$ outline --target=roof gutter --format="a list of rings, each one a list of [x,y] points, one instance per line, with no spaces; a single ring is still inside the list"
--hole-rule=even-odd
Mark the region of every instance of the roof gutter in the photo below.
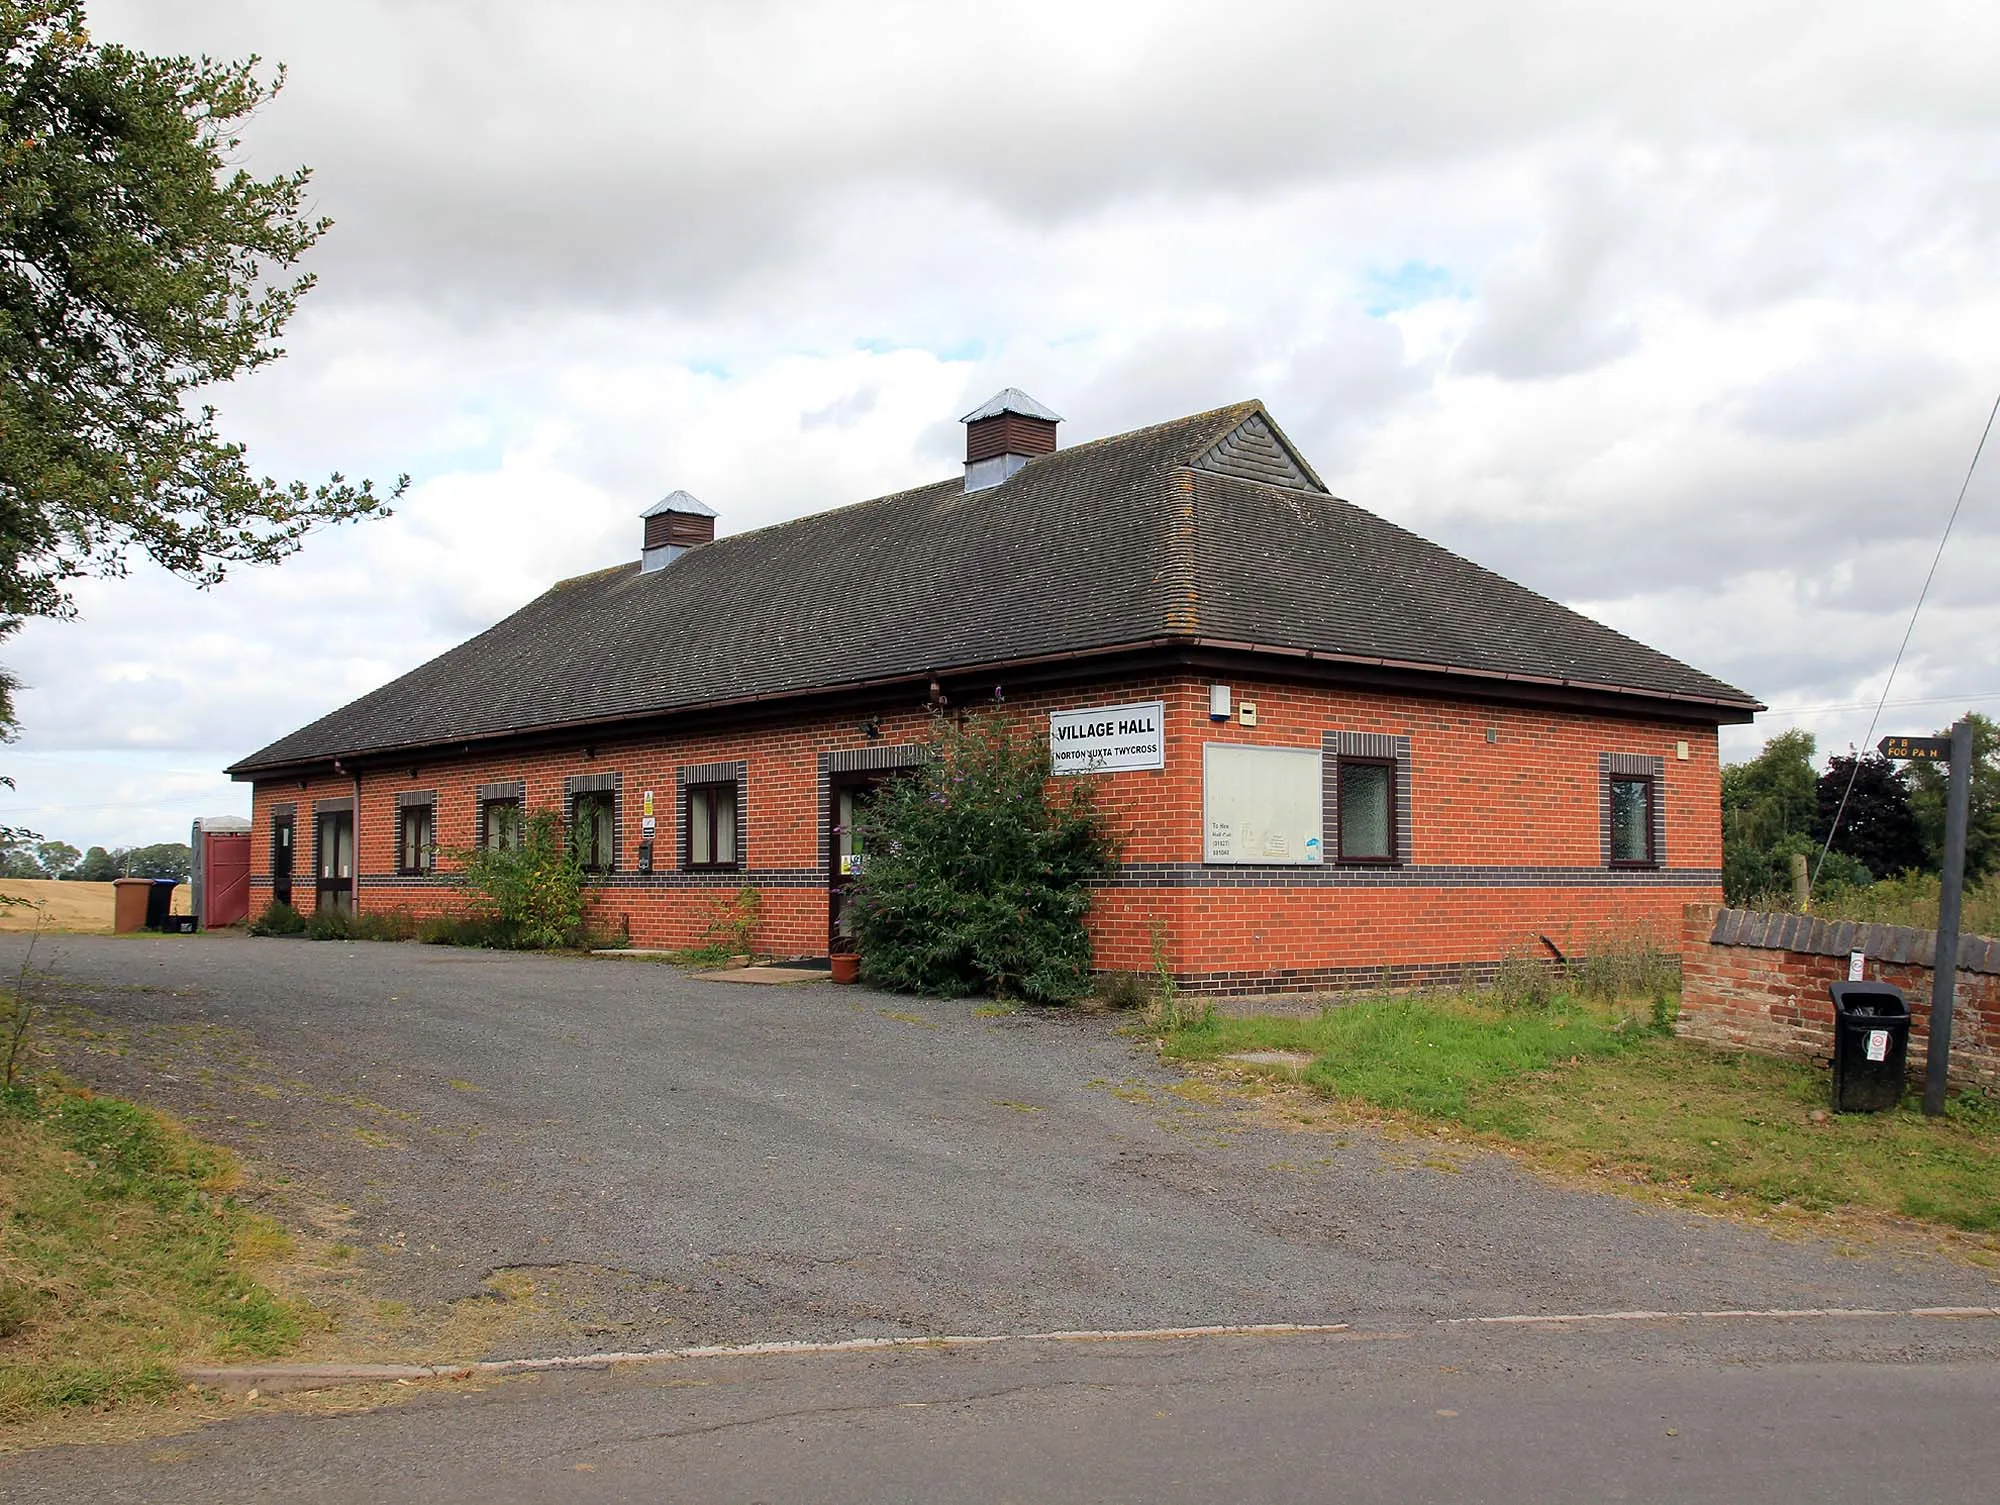
[[[784,690],[637,713],[545,723],[531,727],[430,740],[261,765],[237,763],[226,770],[235,781],[295,776],[339,762],[343,771],[361,760],[386,764],[421,756],[464,756],[483,749],[572,741],[580,735],[613,731],[624,739],[692,720],[726,720],[811,706],[814,702],[839,703],[913,687],[926,700],[931,682],[1026,674],[1032,679],[1060,680],[1069,666],[1098,665],[1109,659],[1171,656],[1174,661],[1194,668],[1193,655],[1284,661],[1334,671],[1343,670],[1428,681],[1472,682],[1481,698],[1527,699],[1546,704],[1571,696],[1598,702],[1593,708],[1614,710],[1602,701],[1641,702],[1666,715],[1676,706],[1700,712],[1684,719],[1745,724],[1766,707],[1756,700],[1679,694],[1577,679],[1486,670],[1205,637],[1166,635],[1142,640],[1007,659],[937,667],[795,690]]]

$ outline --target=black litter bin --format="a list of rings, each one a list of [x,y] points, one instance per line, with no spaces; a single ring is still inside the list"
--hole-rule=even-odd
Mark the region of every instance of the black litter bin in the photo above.
[[[1837,982],[1830,985],[1834,1013],[1833,1106],[1836,1112],[1866,1112],[1890,1110],[1899,1104],[1905,1087],[1905,1066],[1911,1018],[1908,1002],[1898,988],[1884,983]]]
[[[173,892],[178,880],[155,878],[147,895],[146,928],[157,931],[164,929],[170,913]]]

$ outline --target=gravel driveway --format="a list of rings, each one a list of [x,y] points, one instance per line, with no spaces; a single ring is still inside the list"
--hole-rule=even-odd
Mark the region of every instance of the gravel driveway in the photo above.
[[[1395,1324],[1432,1317],[1577,1310],[1993,1304],[2000,1287],[1982,1270],[1885,1246],[1859,1252],[1548,1184],[1493,1154],[1437,1155],[1425,1141],[1279,1129],[1237,1101],[1204,1102],[1110,1018],[1034,1012],[1010,1015],[820,984],[777,988],[699,982],[663,965],[379,944],[150,937],[58,939],[52,949],[61,1017],[48,1039],[74,1078],[173,1109],[204,1134],[241,1149],[282,1192],[280,1216],[338,1207],[370,1288],[420,1309],[479,1294],[494,1271],[565,1272],[589,1298],[577,1331],[494,1337],[494,1349],[600,1346],[1277,1321]],[[0,940],[0,966],[18,966],[20,942]]]

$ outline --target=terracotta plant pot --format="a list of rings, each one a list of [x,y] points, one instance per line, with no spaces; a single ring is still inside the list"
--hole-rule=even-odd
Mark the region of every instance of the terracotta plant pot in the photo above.
[[[858,982],[859,970],[859,956],[854,953],[833,953],[830,957],[832,981],[838,984],[852,984]]]

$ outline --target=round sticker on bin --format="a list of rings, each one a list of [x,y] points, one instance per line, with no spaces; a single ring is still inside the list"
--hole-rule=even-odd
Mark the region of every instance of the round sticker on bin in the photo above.
[[[1890,1031],[1877,1029],[1869,1031],[1865,1049],[1866,1060],[1873,1062],[1885,1062],[1889,1048]]]

